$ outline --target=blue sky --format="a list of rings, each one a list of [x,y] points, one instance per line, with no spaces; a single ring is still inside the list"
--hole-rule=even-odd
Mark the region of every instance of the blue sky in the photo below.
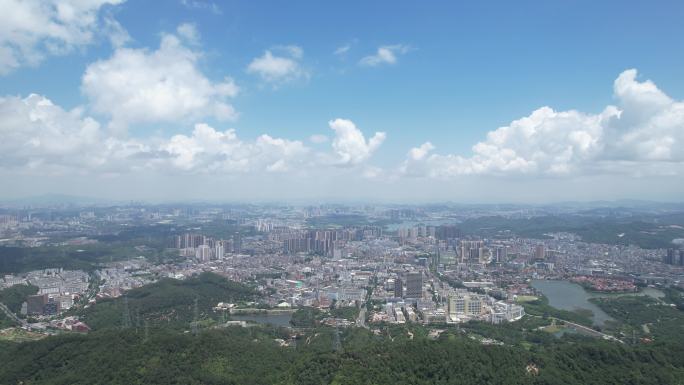
[[[411,200],[426,180],[440,187],[433,199],[479,200],[479,193],[464,193],[457,187],[465,182],[490,190],[489,200],[525,200],[525,185],[554,186],[581,185],[594,177],[626,185],[618,192],[608,189],[582,198],[634,198],[675,199],[684,187],[673,181],[682,171],[682,121],[677,116],[684,93],[684,4],[680,2],[566,1],[410,2],[406,1],[288,2],[206,1],[192,0],[160,2],[115,0],[82,7],[81,21],[92,15],[92,22],[77,22],[63,17],[50,1],[36,2],[46,20],[66,28],[77,24],[67,37],[32,30],[36,24],[19,11],[24,5],[10,0],[6,17],[27,18],[0,31],[0,47],[9,47],[17,64],[3,66],[0,50],[0,89],[6,103],[35,93],[52,102],[63,114],[78,108],[79,118],[61,131],[70,136],[83,134],[67,131],[91,118],[99,124],[96,142],[112,138],[138,150],[111,159],[91,158],[67,163],[90,162],[105,165],[76,171],[71,163],[56,170],[35,166],[69,154],[67,150],[32,148],[30,155],[0,158],[11,175],[22,182],[6,195],[22,195],[40,185],[42,192],[74,192],[86,175],[106,176],[105,185],[138,179],[153,180],[178,176],[226,181],[254,179],[244,192],[208,198],[242,199],[274,187],[273,173],[259,174],[262,169],[284,171],[274,179],[299,180],[297,186],[317,184],[319,171],[331,179],[328,187],[312,195],[320,199],[346,197],[363,199],[380,191],[406,190],[391,199]],[[183,112],[165,111],[149,115],[142,104],[127,112],[124,101],[136,91],[130,82],[126,93],[109,84],[112,66],[128,63],[124,56],[153,57],[165,35],[175,37],[181,46],[164,58],[192,53],[191,68],[211,86],[190,96],[209,99],[195,110],[183,103]],[[213,150],[192,136],[197,123],[205,123],[218,133],[233,128],[240,139],[251,145],[263,134],[302,144],[298,149],[243,150],[233,146]],[[514,135],[497,143],[487,142],[487,134],[531,114],[545,105],[557,112],[578,110],[582,116],[542,114],[532,124],[537,136],[524,143]],[[638,70],[625,89],[651,84],[669,100],[650,110],[648,89],[638,96],[616,90],[616,79],[628,69]],[[594,130],[594,120],[611,104],[633,116],[650,113],[648,120],[609,122]],[[262,168],[236,168],[223,161],[252,156]],[[552,159],[543,151],[574,147],[564,159]],[[155,192],[152,187],[134,198],[184,198]],[[160,73],[158,68],[125,68],[123,75]],[[354,123],[352,128],[330,130],[332,120],[340,118]],[[114,23],[129,39],[111,44]],[[408,151],[430,142],[427,154],[412,158]],[[510,186],[515,196],[491,193],[492,187]],[[496,154],[472,150],[480,142],[494,146]],[[187,148],[195,148],[191,164],[178,161]],[[163,153],[152,165],[136,166],[130,159],[151,159]],[[158,81],[185,85],[171,72]],[[348,186],[367,182],[375,188],[360,192]],[[217,105],[235,110],[230,118],[216,112]],[[228,84],[227,76],[236,92],[217,91],[218,84]],[[567,200],[565,187],[547,200]],[[172,160],[179,174],[172,174],[161,158]],[[548,147],[544,143],[561,136],[570,140]],[[646,137],[660,139],[647,148],[639,147]],[[293,185],[288,198],[307,196]],[[643,184],[658,183],[663,189],[647,192]],[[32,129],[40,133],[49,122],[45,118]],[[256,63],[267,54],[281,62]],[[327,142],[311,142],[311,135],[325,135]],[[286,154],[264,160],[263,151]],[[373,146],[369,145],[375,132],[385,133]],[[174,134],[189,140],[173,142],[182,148],[170,146]],[[622,132],[608,142],[613,125]],[[184,98],[167,91],[163,96],[176,100]],[[84,193],[99,194],[98,188],[87,187]],[[652,129],[664,117],[675,119]],[[7,122],[2,130],[19,130]],[[120,91],[119,99],[105,96]],[[89,68],[94,77],[84,81]],[[377,55],[383,48],[390,57]],[[76,38],[90,32],[89,39]],[[573,142],[579,135],[587,141]],[[107,189],[118,196],[123,191]]]

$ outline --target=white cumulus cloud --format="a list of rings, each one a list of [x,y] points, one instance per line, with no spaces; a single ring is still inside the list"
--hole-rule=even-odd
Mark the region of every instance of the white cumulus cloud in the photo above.
[[[332,142],[332,148],[337,157],[336,164],[343,165],[355,165],[366,161],[380,146],[384,141],[387,135],[383,132],[376,132],[372,137],[367,140],[362,132],[356,126],[352,121],[338,118],[329,122],[329,126],[335,132],[335,136]]]
[[[308,75],[301,65],[301,60],[303,56],[303,49],[295,45],[290,45],[286,46],[279,46],[275,47],[271,50],[266,50],[262,56],[253,59],[246,68],[247,73],[257,75],[264,81],[269,83],[278,84],[284,83],[307,77]]]
[[[148,151],[147,147],[138,142],[115,140],[104,134],[99,123],[90,117],[83,116],[82,109],[78,108],[71,111],[66,111],[43,96],[32,94],[25,98],[13,97],[0,98],[0,135],[3,139],[0,143],[0,165],[7,170],[16,170],[22,173],[50,174],[70,172],[84,173],[96,169],[103,171],[124,168],[129,169],[136,166],[127,162],[129,156],[144,151]]]
[[[266,178],[265,173],[290,173],[294,175],[303,175],[320,171],[321,167],[331,167],[341,172],[337,165],[362,165],[380,145],[384,138],[384,133],[377,133],[367,141],[351,121],[340,119],[329,122],[335,133],[335,138],[328,152],[315,152],[301,141],[262,134],[251,140],[241,139],[234,128],[222,131],[204,123],[196,123],[190,133],[174,135],[170,137],[126,138],[114,136],[93,118],[84,115],[82,107],[68,112],[42,95],[32,94],[25,98],[10,96],[0,98],[0,165],[3,171],[23,175],[117,175],[141,172],[171,175],[205,174],[220,175],[247,174]]]
[[[77,1],[55,0],[0,0],[0,69],[0,74],[6,74],[24,65],[37,65],[48,55],[55,55],[64,54],[71,51],[75,48],[92,43],[98,31],[103,24],[98,16],[101,9],[106,5],[115,5],[123,2],[123,0],[85,0]],[[122,29],[118,28],[117,33],[122,36]],[[105,26],[104,31],[110,30]],[[106,24],[111,25],[111,21]]]
[[[409,155],[410,159],[415,160],[421,160],[431,151],[435,148],[430,142],[426,142],[421,145],[421,146],[414,148],[413,148],[409,151]]]
[[[236,172],[259,171],[286,171],[295,164],[302,161],[309,150],[299,141],[294,141],[272,137],[264,134],[251,143],[240,140],[233,129],[222,132],[218,131],[206,124],[196,124],[191,135],[175,135],[168,142],[161,145],[160,149],[170,155],[170,161],[176,168],[188,171],[232,173]]]
[[[552,176],[605,173],[626,173],[641,175],[657,173],[674,174],[682,172],[684,159],[684,102],[674,101],[649,80],[641,82],[636,79],[637,71],[633,69],[622,72],[614,83],[614,93],[618,106],[608,106],[599,114],[590,114],[573,110],[565,111],[556,111],[548,107],[539,108],[528,116],[514,121],[510,124],[488,133],[485,140],[474,145],[471,156],[432,154],[433,147],[429,142],[412,149],[400,169],[405,174],[447,178],[459,175],[488,174],[499,175],[545,175]]]
[[[401,44],[397,44],[395,45],[390,45],[380,46],[377,50],[375,54],[366,56],[362,58],[359,62],[360,65],[373,67],[378,66],[384,64],[395,64],[398,60],[397,56],[405,54],[410,50],[409,46]]]
[[[329,140],[328,136],[321,134],[314,134],[309,137],[309,141],[316,144],[324,143],[328,141]]]
[[[153,51],[121,47],[117,49],[110,58],[92,63],[87,68],[82,80],[82,90],[89,99],[94,111],[111,117],[111,126],[118,131],[124,131],[130,123],[145,122],[168,122],[185,121],[210,116],[220,120],[233,120],[238,115],[227,99],[234,97],[239,90],[231,78],[227,77],[217,82],[208,79],[199,69],[198,62],[202,54],[189,48],[187,44],[194,44],[193,39],[197,38],[197,32],[192,24],[183,24],[178,29],[178,34],[164,34],[161,39],[160,47]]]
[[[339,56],[344,55],[351,49],[351,45],[350,44],[346,44],[336,48],[333,53],[334,55],[338,55]]]
[[[198,44],[200,39],[200,35],[195,24],[191,23],[184,23],[177,26],[177,31],[178,35],[190,43],[194,44]]]

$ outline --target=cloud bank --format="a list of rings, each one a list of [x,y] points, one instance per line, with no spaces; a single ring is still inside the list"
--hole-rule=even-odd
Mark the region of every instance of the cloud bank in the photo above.
[[[301,141],[274,137],[265,133],[252,140],[240,139],[234,129],[220,131],[204,123],[196,123],[190,133],[174,135],[169,138],[136,139],[113,136],[94,119],[84,115],[83,109],[66,111],[43,96],[32,94],[25,98],[13,97],[0,98],[0,133],[4,140],[0,142],[0,163],[5,171],[32,175],[95,174],[120,174],[146,171],[163,173],[223,175],[227,174],[305,172],[315,168],[337,165],[353,167],[365,163],[382,143],[385,133],[377,133],[368,141],[350,120],[339,119],[329,122],[335,134],[329,152],[315,152]]]
[[[403,175],[451,178],[463,175],[488,175],[541,176],[558,177],[590,174],[673,175],[681,174],[684,160],[684,102],[674,100],[664,93],[650,80],[638,82],[636,69],[629,69],[620,74],[614,83],[613,91],[617,102],[617,106],[608,106],[598,114],[585,113],[574,110],[556,111],[549,107],[541,107],[529,115],[488,133],[486,139],[472,146],[472,156],[433,153],[435,147],[429,142],[410,150],[407,158],[399,169]]]
[[[242,176],[256,185],[270,181],[279,185],[292,183],[300,189],[304,180],[310,189],[326,181],[324,186],[337,186],[364,178],[392,193],[415,187],[416,178],[426,178],[438,183],[458,183],[475,178],[509,178],[510,187],[542,186],[541,180],[551,179],[564,186],[577,180],[591,181],[612,180],[632,189],[639,179],[666,181],[675,189],[684,174],[684,102],[672,99],[649,80],[639,80],[635,69],[620,73],[612,86],[616,104],[607,106],[599,114],[573,110],[557,111],[549,107],[541,107],[528,115],[487,133],[481,141],[472,146],[472,154],[439,153],[439,147],[429,141],[408,150],[405,160],[380,168],[373,162],[387,138],[386,132],[364,133],[352,120],[339,118],[328,121],[330,136],[318,134],[305,140],[277,137],[266,133],[250,139],[240,137],[235,129],[218,129],[200,120],[187,124],[188,132],[167,137],[131,137],[113,134],[106,123],[88,115],[87,108],[63,109],[44,96],[32,94],[27,97],[7,96],[0,98],[0,160],[3,175],[18,177],[59,176],[107,177],[190,176],[204,175],[210,178]],[[109,59],[89,66],[90,73],[110,78],[110,83],[84,80],[84,87],[97,84],[115,95],[93,96],[90,111],[112,105],[110,121],[141,122],[180,119],[190,120],[206,115],[215,117],[216,105],[238,92],[232,82],[212,83],[194,67],[196,55],[178,35],[165,35],[157,51],[121,48]],[[132,89],[115,90],[116,72],[123,78],[140,77],[140,95]],[[160,88],[180,99],[172,101],[174,108],[170,109],[154,96]],[[173,65],[160,65],[161,56],[176,60]],[[152,69],[163,72],[167,76],[155,77]]]

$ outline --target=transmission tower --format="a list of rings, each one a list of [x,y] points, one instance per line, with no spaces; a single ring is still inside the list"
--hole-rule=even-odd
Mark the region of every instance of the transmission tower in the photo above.
[[[144,342],[147,342],[149,338],[149,324],[147,319],[145,317],[144,322]]]
[[[124,295],[123,315],[122,324],[122,329],[126,329],[130,328],[131,324],[131,320],[129,308],[127,295]]]
[[[192,334],[197,336],[198,332],[198,321],[199,317],[198,304],[198,300],[199,299],[195,298],[194,302],[193,321],[191,325]]]

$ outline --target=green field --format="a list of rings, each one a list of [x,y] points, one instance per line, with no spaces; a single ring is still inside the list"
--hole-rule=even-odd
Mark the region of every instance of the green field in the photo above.
[[[10,328],[8,329],[0,330],[0,340],[4,341],[13,342],[23,342],[34,341],[46,338],[44,334],[32,332],[27,331],[20,328]]]

